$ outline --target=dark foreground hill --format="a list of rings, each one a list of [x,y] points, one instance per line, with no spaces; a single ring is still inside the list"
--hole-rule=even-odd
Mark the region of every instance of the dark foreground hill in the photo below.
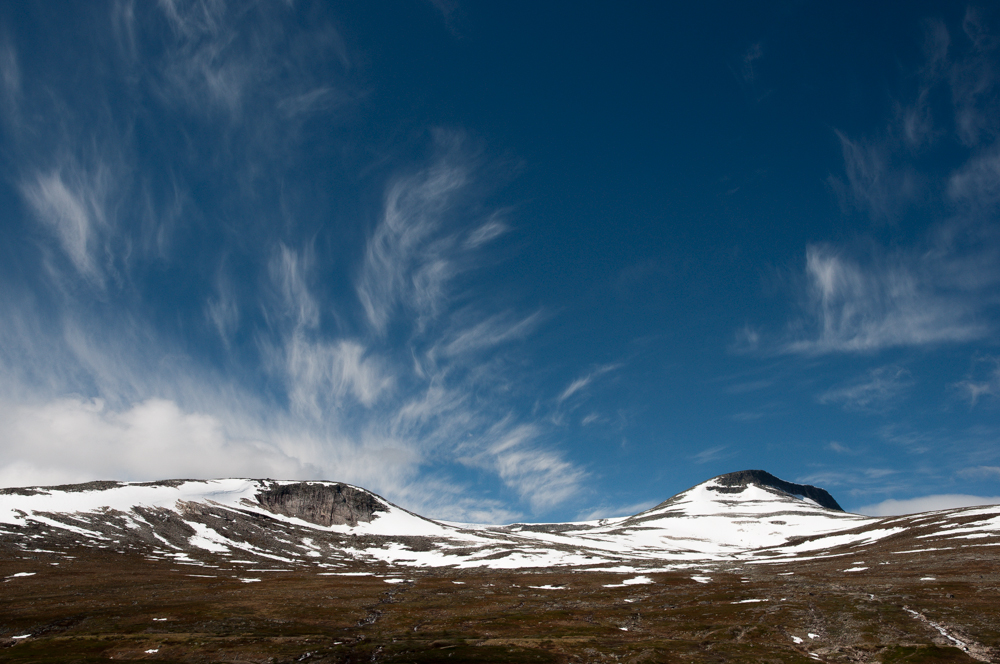
[[[239,480],[108,483],[0,491],[0,565],[4,605],[0,612],[0,662],[89,662],[136,659],[181,662],[726,662],[994,662],[1000,649],[998,558],[1000,508],[973,508],[882,519],[847,514],[818,494],[756,470],[710,479],[639,515],[589,523],[462,527],[426,520],[359,488],[337,483]]]

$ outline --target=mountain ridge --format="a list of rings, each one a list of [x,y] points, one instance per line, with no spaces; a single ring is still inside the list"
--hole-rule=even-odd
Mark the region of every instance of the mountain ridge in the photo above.
[[[148,481],[98,480],[72,484],[0,487],[0,495],[35,495],[42,492],[59,491],[73,493],[88,491],[100,491],[128,486],[139,487],[175,487],[188,483],[239,480],[267,483],[272,487],[262,492],[266,497],[257,499],[269,510],[291,516],[289,505],[295,502],[294,515],[311,514],[304,520],[321,525],[354,525],[358,522],[370,522],[375,512],[380,512],[379,501],[389,503],[386,499],[363,487],[333,480],[316,479],[304,480],[276,480],[269,478],[221,478],[203,479],[179,478]],[[748,469],[718,475],[673,495],[646,512],[657,510],[691,490],[714,481],[721,485],[712,489],[720,493],[738,493],[751,484],[763,487],[769,487],[798,498],[807,498],[822,507],[846,513],[829,492],[819,487],[785,481],[764,470]],[[323,506],[310,506],[302,497],[311,492],[313,500],[323,502]],[[517,522],[509,525],[544,525],[531,522]],[[641,512],[624,518],[635,517],[645,513]],[[330,489],[309,489],[322,486]],[[363,496],[374,496],[374,501]]]
[[[645,569],[652,566],[779,560],[800,555],[835,555],[828,552],[869,547],[900,535],[920,520],[876,518],[846,513],[824,489],[787,482],[758,469],[719,475],[678,494],[654,508],[633,516],[583,522],[494,526],[435,521],[402,508],[366,489],[339,482],[238,479],[119,482],[105,481],[49,487],[19,487],[0,489],[0,542],[28,551],[42,545],[59,548],[83,546],[138,551],[155,559],[179,558],[190,561],[238,556],[262,565],[306,565],[329,570],[359,564],[462,569],[488,567],[506,569],[573,567],[594,569],[625,564]],[[970,534],[991,536],[991,527]]]
[[[102,660],[167,658],[176,661],[204,661],[206,644],[234,651],[226,661],[406,662],[443,660],[443,650],[456,661],[612,661],[592,654],[627,640],[639,656],[659,634],[662,656],[673,655],[684,637],[690,651],[705,651],[708,662],[729,653],[731,661],[849,661],[871,664],[902,660],[895,655],[938,655],[943,645],[974,658],[920,661],[996,661],[993,646],[997,552],[1000,545],[1000,506],[963,508],[896,517],[866,517],[824,507],[798,486],[760,471],[739,471],[709,479],[638,515],[577,523],[494,526],[437,522],[414,514],[363,488],[337,482],[238,479],[111,482],[0,489],[0,553],[9,603],[0,625],[0,646],[30,662],[54,648],[67,653],[72,634],[81,634],[73,653],[103,647]],[[527,633],[525,656],[517,659],[509,645]],[[580,657],[545,659],[555,646]],[[317,657],[317,633],[331,646]],[[913,649],[931,637],[937,649]],[[473,636],[466,645],[453,642],[456,634]],[[263,660],[263,643],[277,657]],[[965,612],[957,625],[954,608]],[[948,604],[944,617],[934,606]]]

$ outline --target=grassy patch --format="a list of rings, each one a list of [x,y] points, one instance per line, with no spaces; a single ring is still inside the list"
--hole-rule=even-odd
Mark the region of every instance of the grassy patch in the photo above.
[[[882,660],[883,664],[895,664],[899,663],[914,664],[926,664],[970,662],[976,661],[957,648],[953,647],[942,647],[934,645],[919,645],[915,646],[895,646],[888,649],[883,655]]]

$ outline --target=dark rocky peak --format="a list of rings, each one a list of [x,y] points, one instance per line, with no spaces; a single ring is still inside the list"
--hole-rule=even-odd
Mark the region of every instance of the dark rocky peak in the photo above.
[[[738,493],[751,484],[763,487],[769,487],[785,493],[810,499],[823,507],[839,511],[844,511],[837,502],[826,490],[814,486],[793,483],[782,480],[763,470],[744,470],[713,477],[714,482],[721,486],[708,488],[723,493]]]
[[[256,497],[260,505],[272,512],[301,519],[321,526],[342,525],[354,526],[361,522],[371,522],[377,512],[388,511],[386,505],[374,495],[364,490],[343,484],[323,482],[300,482],[292,484],[283,484],[273,483],[265,490],[258,493]]]

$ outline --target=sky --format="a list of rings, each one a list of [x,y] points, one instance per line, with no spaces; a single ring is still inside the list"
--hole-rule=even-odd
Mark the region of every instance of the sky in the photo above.
[[[606,3],[439,0],[295,1],[4,2],[0,14],[0,485],[225,477],[335,480],[360,485],[425,516],[470,522],[559,521],[636,513],[717,474],[752,468],[828,489],[846,509],[877,515],[1000,501],[1000,14],[993,3],[912,2]]]

